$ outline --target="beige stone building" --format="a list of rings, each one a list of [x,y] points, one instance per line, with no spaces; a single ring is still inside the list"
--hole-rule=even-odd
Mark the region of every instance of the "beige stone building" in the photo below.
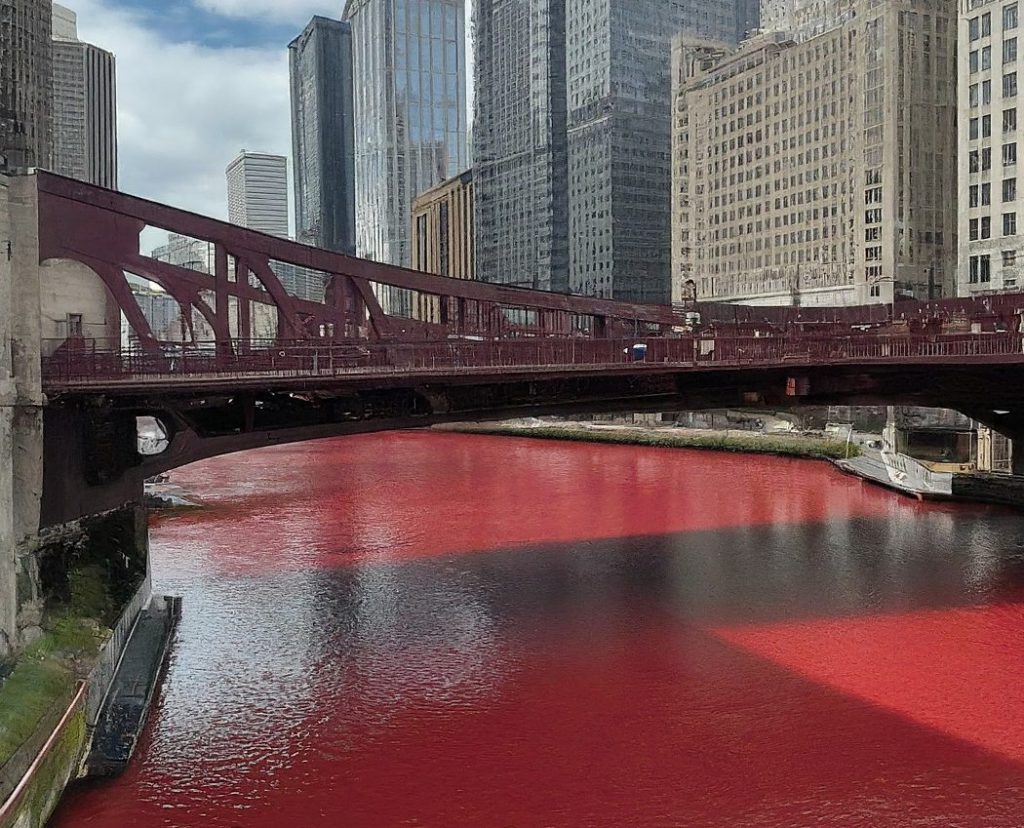
[[[414,270],[461,279],[475,279],[474,242],[474,192],[472,171],[468,170],[424,192],[415,199],[412,205],[412,266]],[[440,304],[436,298],[420,295],[413,302],[413,318],[438,323],[442,320]]]
[[[835,304],[892,301],[894,294],[923,299],[953,295],[956,279],[956,7],[940,0],[855,0],[852,19],[799,43],[784,32],[763,34],[733,51],[683,38],[676,40],[673,58],[673,295],[677,301],[695,292],[699,298],[767,304]]]
[[[1020,47],[1024,34],[1021,28],[1021,2],[993,0],[960,0],[959,61],[959,128],[960,240],[959,285],[961,295],[1020,290],[1024,282],[1024,187],[1018,185],[1018,135],[1024,128],[1024,109],[1019,80],[1021,70]]]
[[[466,171],[423,193],[414,200],[412,208],[413,242],[413,269],[434,274],[463,279],[474,279],[473,218],[473,171]]]

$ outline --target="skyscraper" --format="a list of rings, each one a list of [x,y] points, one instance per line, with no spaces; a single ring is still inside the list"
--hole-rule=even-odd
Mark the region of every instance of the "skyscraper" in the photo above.
[[[11,167],[48,166],[51,153],[51,110],[52,88],[51,41],[52,9],[50,0],[0,0],[0,153]]]
[[[75,12],[54,3],[53,8],[53,138],[52,169],[60,174],[112,189],[117,189],[117,172],[116,72],[114,55],[104,50],[78,40]]]
[[[668,302],[670,294],[670,72],[672,35],[680,31],[733,43],[750,24],[751,6],[748,0],[690,0],[684,3],[651,0],[477,0],[474,19],[477,64],[475,138],[477,272],[480,279],[633,301]]]
[[[282,156],[244,151],[226,168],[229,222],[257,231],[287,238],[289,227],[287,197],[287,159]]]
[[[310,245],[351,254],[355,254],[355,190],[351,24],[316,16],[290,45],[291,106],[296,229],[296,239]]]
[[[349,0],[343,16],[352,26],[355,114],[356,237],[358,255],[379,261],[408,267],[411,261],[411,203],[417,195],[467,167],[466,74],[464,0]]]

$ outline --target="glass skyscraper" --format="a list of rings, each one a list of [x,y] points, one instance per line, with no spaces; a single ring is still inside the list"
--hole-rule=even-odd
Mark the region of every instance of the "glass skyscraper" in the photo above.
[[[290,44],[290,67],[296,230],[296,238],[303,243],[350,254],[355,254],[355,193],[351,27],[347,23],[318,16],[313,18],[302,34]]]
[[[356,236],[358,256],[402,266],[411,265],[411,203],[416,196],[468,167],[466,93],[465,0],[349,0],[343,16],[352,26],[355,114]]]
[[[639,302],[668,303],[670,296],[671,114],[670,103],[671,37],[680,32],[729,43],[755,24],[756,6],[749,0],[476,0],[474,13],[476,61],[474,156],[476,274],[482,280]]]

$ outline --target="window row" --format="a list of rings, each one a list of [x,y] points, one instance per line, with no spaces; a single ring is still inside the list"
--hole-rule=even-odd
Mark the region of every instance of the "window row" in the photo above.
[[[971,241],[986,240],[992,238],[992,221],[990,217],[983,217],[980,219],[971,219],[969,223],[969,232]],[[1002,235],[1005,237],[1017,235],[1017,217],[1016,213],[1005,213],[1002,217],[1003,230]]]
[[[982,38],[991,36],[992,30],[991,12],[986,12],[969,20],[969,36],[972,43]],[[1002,11],[1003,31],[1016,29],[1019,24],[1019,11],[1017,1],[1003,6]]]

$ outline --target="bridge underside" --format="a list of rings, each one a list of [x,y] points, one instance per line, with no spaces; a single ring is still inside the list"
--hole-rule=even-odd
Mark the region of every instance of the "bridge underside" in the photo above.
[[[456,374],[432,377],[428,383],[409,377],[321,380],[279,379],[241,388],[237,379],[210,382],[200,388],[152,389],[136,384],[108,390],[106,394],[54,393],[45,412],[46,435],[42,525],[55,525],[139,499],[145,478],[209,457],[266,446],[338,436],[431,426],[436,424],[530,416],[692,410],[727,407],[822,405],[906,405],[952,408],[981,421],[1014,439],[1024,435],[1024,368],[1015,364],[962,363],[941,365],[846,365],[683,371],[625,364],[620,369],[582,375],[547,372]],[[155,417],[170,438],[167,450],[157,456],[141,457],[137,444],[137,417]]]

